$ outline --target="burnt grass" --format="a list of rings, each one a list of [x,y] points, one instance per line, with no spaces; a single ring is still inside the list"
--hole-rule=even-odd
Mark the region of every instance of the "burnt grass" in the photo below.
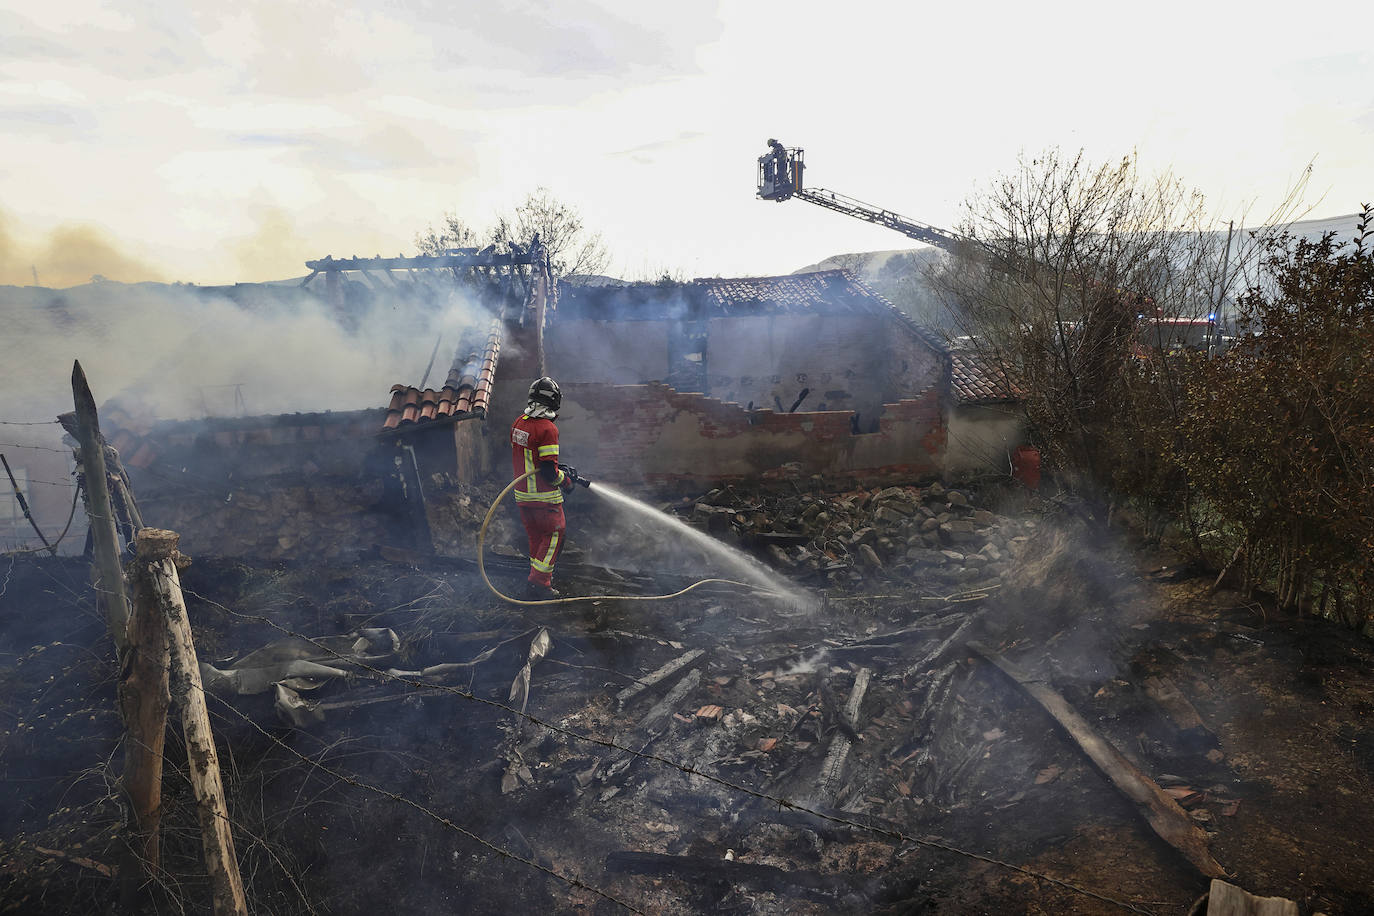
[[[512,607],[491,596],[469,562],[366,551],[353,564],[329,566],[198,557],[181,573],[201,660],[220,667],[291,632],[317,638],[388,626],[401,638],[399,654],[381,666],[409,670],[493,654],[441,684],[504,705],[538,627],[547,627],[553,647],[533,665],[528,713],[580,735],[629,745],[755,791],[764,799],[523,720],[496,706],[361,671],[307,694],[325,704],[372,698],[370,704],[325,710],[322,723],[295,729],[275,714],[271,694],[209,698],[239,859],[253,913],[619,912],[621,908],[511,855],[655,913],[1116,913],[1120,906],[985,860],[995,859],[1154,913],[1184,913],[1208,883],[1158,837],[1036,704],[962,644],[975,637],[1046,677],[1091,723],[1162,785],[1180,790],[1216,857],[1248,891],[1297,899],[1303,912],[1374,912],[1367,843],[1374,830],[1374,652],[1348,632],[1322,620],[1281,618],[1226,591],[1207,596],[1208,581],[1122,532],[1093,537],[1064,524],[1062,552],[1033,576],[1010,572],[978,601],[930,601],[955,589],[915,568],[840,585],[809,579],[830,598],[816,614],[775,606],[735,589],[700,590],[669,602]],[[35,556],[0,558],[0,913],[210,912],[179,728],[169,727],[164,785],[163,864],[157,878],[121,902],[122,812],[116,789],[123,758],[113,649],[95,605],[86,561]],[[859,666],[874,675],[855,724],[864,739],[853,746],[827,820],[778,802],[812,800],[827,750],[843,729],[827,709],[846,700]],[[702,649],[699,681],[650,729],[638,723],[682,674],[620,710],[615,693],[689,649]],[[584,564],[559,585],[574,595],[680,588],[690,574],[616,577]],[[1142,686],[1148,678],[1167,678],[1195,707],[1206,728],[1183,731]],[[497,587],[519,587],[514,561],[495,569]],[[917,664],[958,631],[956,639],[924,667]],[[721,706],[720,719],[695,715],[704,706]]]

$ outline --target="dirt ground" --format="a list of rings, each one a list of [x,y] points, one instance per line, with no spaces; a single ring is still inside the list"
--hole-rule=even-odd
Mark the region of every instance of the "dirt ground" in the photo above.
[[[1230,591],[1207,596],[1208,579],[1120,530],[1105,538],[1065,527],[1066,557],[1054,573],[946,602],[951,587],[916,572],[827,591],[823,609],[807,613],[728,588],[696,591],[667,603],[592,602],[513,609],[488,592],[469,562],[391,554],[336,567],[199,558],[182,573],[201,660],[220,667],[291,633],[317,638],[388,626],[400,637],[396,656],[308,694],[325,708],[320,723],[293,728],[274,712],[272,694],[210,697],[237,846],[253,913],[620,912],[622,908],[572,880],[650,913],[1186,913],[1208,881],[1159,838],[1056,724],[1010,680],[964,647],[974,637],[1041,675],[1126,756],[1173,794],[1207,833],[1211,853],[1249,892],[1295,898],[1304,913],[1374,913],[1374,867],[1367,858],[1374,817],[1374,651],[1327,621],[1276,617]],[[82,561],[34,557],[0,559],[0,911],[35,914],[115,911],[122,816],[115,783],[123,758],[114,695],[118,674]],[[179,736],[168,737],[163,870],[133,909],[148,912],[210,911]],[[560,585],[579,595],[682,587],[691,577],[618,575],[584,564]],[[531,664],[526,720],[503,707],[541,627],[552,647]],[[1185,727],[1145,689],[1150,678],[1167,680],[1197,712],[1202,727]],[[615,694],[695,648],[700,658],[621,707]],[[832,796],[819,795],[826,756],[840,739],[851,745]],[[380,673],[476,660],[443,676],[400,679]],[[853,722],[840,712],[862,668],[872,675]],[[497,586],[516,588],[518,561],[495,569]],[[673,690],[660,718],[651,711]]]

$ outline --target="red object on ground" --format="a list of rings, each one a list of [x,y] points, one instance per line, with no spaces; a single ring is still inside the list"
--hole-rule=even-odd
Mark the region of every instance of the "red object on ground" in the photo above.
[[[1032,490],[1037,490],[1040,482],[1040,472],[1041,458],[1038,449],[1031,446],[1018,446],[1012,453],[1012,476]]]

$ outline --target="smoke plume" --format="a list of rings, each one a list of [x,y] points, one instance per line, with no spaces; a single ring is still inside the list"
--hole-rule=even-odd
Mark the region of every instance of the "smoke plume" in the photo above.
[[[159,271],[122,250],[97,227],[84,224],[68,224],[59,227],[37,242],[25,244],[12,233],[9,219],[0,213],[0,283],[19,286],[38,285],[61,288],[89,282],[95,277],[126,282],[161,280]]]

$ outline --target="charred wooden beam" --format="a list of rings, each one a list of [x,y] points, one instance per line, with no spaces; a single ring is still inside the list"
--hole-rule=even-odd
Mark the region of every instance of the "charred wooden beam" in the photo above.
[[[842,777],[852,743],[851,738],[841,730],[835,734],[821,770],[820,781],[814,800],[817,805],[833,806],[842,786]],[[843,712],[848,724],[853,727],[857,722],[858,713],[867,690],[872,672],[867,668],[861,668],[856,675],[854,684]]]
[[[960,642],[976,618],[971,615],[961,623],[953,633],[919,660],[909,667],[904,674],[904,679],[922,675],[941,662],[944,657],[956,643]]]
[[[702,676],[700,670],[693,670],[680,681],[656,704],[649,711],[640,721],[637,726],[640,731],[648,730],[670,715],[675,706],[685,698],[687,694],[699,684]]]
[[[329,257],[305,262],[305,266],[315,272],[326,272],[403,269],[410,270],[418,269],[423,270],[455,268],[527,266],[536,263],[536,256],[528,250],[517,253],[484,253],[386,258],[362,258],[356,257],[336,259]]]
[[[704,654],[703,649],[693,649],[670,661],[620,691],[616,696],[617,708],[622,710],[642,694],[660,685],[675,674],[694,662]]]
[[[1162,708],[1176,729],[1181,732],[1202,735],[1210,734],[1193,704],[1186,698],[1171,679],[1166,677],[1149,677],[1144,680],[1145,693]]]
[[[617,743],[623,746],[632,746],[632,742],[639,742],[641,754],[662,732],[656,728],[689,693],[699,685],[703,674],[698,670],[692,670],[685,676],[657,703],[639,720],[634,729],[618,736]],[[579,779],[585,784],[598,777],[605,783],[625,773],[637,758],[626,751],[616,751],[606,757],[587,774]],[[647,740],[639,741],[636,735],[642,737],[647,736]]]
[[[985,658],[1019,685],[1048,712],[1098,768],[1134,805],[1158,835],[1181,853],[1206,877],[1223,877],[1227,873],[1208,851],[1205,835],[1174,800],[1100,734],[1056,691],[1041,679],[1035,677],[988,647],[971,640],[967,647]]]

